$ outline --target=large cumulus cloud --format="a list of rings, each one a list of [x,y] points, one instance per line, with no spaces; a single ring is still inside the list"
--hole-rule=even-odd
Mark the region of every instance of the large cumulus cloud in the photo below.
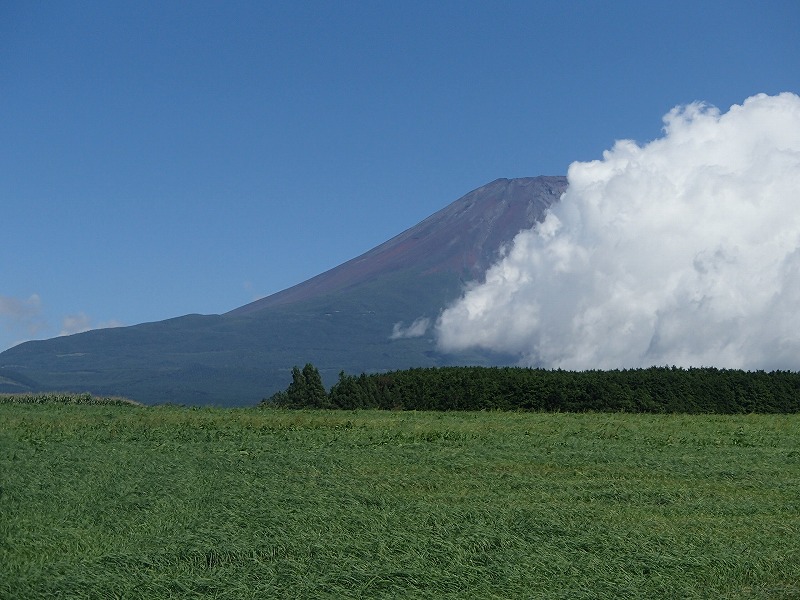
[[[800,97],[786,92],[776,96],[756,95],[724,112],[700,103],[675,108],[664,117],[664,136],[642,146],[630,141],[619,141],[598,160],[569,166],[569,190],[536,228],[519,234],[498,263],[487,271],[484,283],[469,287],[461,299],[442,313],[436,325],[439,344],[444,351],[478,347],[519,354],[525,364],[578,369],[666,365],[800,369]]]

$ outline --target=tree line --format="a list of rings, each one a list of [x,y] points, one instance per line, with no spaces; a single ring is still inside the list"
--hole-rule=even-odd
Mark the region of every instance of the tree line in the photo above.
[[[303,408],[418,410],[491,410],[579,412],[598,411],[658,413],[800,413],[800,373],[787,371],[745,371],[736,369],[659,367],[639,369],[575,371],[514,367],[445,367],[415,368],[382,373],[351,375],[341,372],[338,381],[327,392],[316,367],[307,363],[303,369],[294,366],[290,387],[262,401],[263,406]]]

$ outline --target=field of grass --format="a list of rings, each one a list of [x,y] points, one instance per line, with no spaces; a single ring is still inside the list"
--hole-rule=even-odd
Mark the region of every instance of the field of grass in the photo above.
[[[602,414],[332,412],[0,402],[0,598],[591,598],[800,598],[800,415],[699,416]]]

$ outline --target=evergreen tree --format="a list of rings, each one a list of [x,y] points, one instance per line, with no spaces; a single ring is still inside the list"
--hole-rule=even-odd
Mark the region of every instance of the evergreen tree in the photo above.
[[[305,381],[301,371],[297,365],[292,368],[292,381],[289,385],[286,391],[286,398],[288,406],[295,408],[301,408],[304,406],[305,394]]]
[[[292,381],[285,392],[274,396],[278,404],[291,408],[330,408],[329,400],[318,370],[311,363],[307,363],[302,370],[296,365],[292,370]]]
[[[510,367],[497,368],[467,367],[417,368],[385,373],[361,374],[357,377],[340,372],[338,381],[327,395],[318,370],[309,363],[302,369],[293,367],[292,382],[286,392],[278,392],[264,402],[272,406],[296,408],[338,408],[342,409],[375,408],[399,410],[507,410],[588,411],[622,411],[664,413],[720,413],[779,412],[800,413],[800,372],[748,372],[730,369],[661,367],[607,371],[593,370],[581,372]]]
[[[321,376],[317,368],[308,362],[303,368],[302,373],[305,389],[304,406],[315,408],[329,408],[330,406],[328,395],[322,382]]]
[[[332,407],[340,409],[354,409],[363,408],[368,405],[368,400],[366,391],[355,376],[348,375],[342,370],[339,375],[339,380],[331,389],[329,396],[329,400]]]

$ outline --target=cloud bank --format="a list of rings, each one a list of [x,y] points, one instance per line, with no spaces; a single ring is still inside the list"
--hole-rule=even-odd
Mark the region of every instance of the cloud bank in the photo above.
[[[663,365],[780,369],[800,369],[800,96],[788,93],[775,96],[757,95],[723,113],[700,102],[673,109],[664,118],[663,137],[641,146],[630,140],[619,141],[597,161],[571,164],[568,173],[569,189],[537,228],[519,233],[498,263],[487,271],[484,283],[470,286],[461,299],[442,313],[436,325],[439,347],[447,352],[476,347],[519,354],[522,364],[573,369],[618,368]]]

